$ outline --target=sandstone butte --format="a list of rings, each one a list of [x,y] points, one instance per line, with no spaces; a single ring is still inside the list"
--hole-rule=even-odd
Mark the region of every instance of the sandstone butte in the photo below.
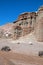
[[[37,40],[38,41],[43,42],[43,6],[41,6],[38,10],[37,12],[26,12],[19,15],[17,20],[12,23],[8,23],[4,25],[0,26],[0,38],[8,38],[6,39],[10,38],[15,39],[13,40],[18,39],[23,36],[27,36],[25,35],[32,33],[30,32],[34,32],[35,37]]]

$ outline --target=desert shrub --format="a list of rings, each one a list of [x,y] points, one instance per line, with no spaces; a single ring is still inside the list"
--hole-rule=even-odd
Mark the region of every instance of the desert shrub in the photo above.
[[[38,56],[43,56],[43,51],[39,51]]]
[[[7,46],[3,47],[2,47],[1,51],[11,51],[11,49]]]
[[[16,44],[21,44],[19,42]]]

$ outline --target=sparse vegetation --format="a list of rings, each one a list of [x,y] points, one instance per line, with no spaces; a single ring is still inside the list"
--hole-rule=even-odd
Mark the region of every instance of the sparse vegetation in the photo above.
[[[43,56],[43,51],[39,51],[38,56]]]
[[[6,46],[2,48],[1,51],[11,51],[11,49],[7,46]]]
[[[16,43],[19,44],[20,44],[20,42]]]

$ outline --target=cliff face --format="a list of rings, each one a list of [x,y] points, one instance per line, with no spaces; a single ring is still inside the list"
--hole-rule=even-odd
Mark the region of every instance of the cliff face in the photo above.
[[[8,24],[3,26],[2,29],[0,27],[0,39],[1,37],[8,38],[12,38],[17,39],[22,36],[24,36],[32,32],[33,31],[35,31],[35,37],[36,37],[38,41],[43,41],[43,6],[41,7],[40,7],[38,11],[36,12],[38,13],[34,12],[29,12],[23,13],[20,15],[18,17],[17,21],[12,22],[14,23]],[[3,32],[2,33],[2,31],[3,31]]]
[[[35,31],[36,37],[38,41],[43,41],[43,7],[41,7],[38,11],[38,15],[36,19],[36,24]]]
[[[14,28],[14,37],[16,36],[17,38],[21,36],[23,36],[30,33],[30,32],[34,30],[35,22],[36,24],[36,13],[34,12],[31,13],[29,12],[25,13],[24,13],[20,15],[19,15],[18,19],[15,24],[15,22],[13,22],[15,26]],[[17,28],[15,30],[15,27],[18,27],[17,26],[21,28],[19,31]]]

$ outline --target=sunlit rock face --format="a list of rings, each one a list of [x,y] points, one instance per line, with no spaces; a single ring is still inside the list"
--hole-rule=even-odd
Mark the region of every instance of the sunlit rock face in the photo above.
[[[36,21],[36,27],[35,31],[36,33],[36,37],[38,41],[42,41],[43,43],[43,6],[41,7],[40,7],[38,11],[38,15]]]
[[[34,12],[29,13],[31,12],[26,12],[28,13],[24,13],[19,16],[18,19],[21,23],[21,25],[19,22],[17,23],[23,27],[30,27],[28,26],[33,27],[34,27],[34,24],[36,20],[36,13]]]
[[[16,30],[16,32],[14,33],[14,37],[16,37],[17,38],[17,32],[19,32],[20,30],[15,29],[15,27],[19,26],[18,27],[21,27],[22,30],[20,36],[18,36],[18,37],[24,36],[30,33],[31,31],[34,31],[34,27],[36,22],[36,13],[35,12],[32,12],[30,13],[30,12],[22,13],[21,15],[19,15],[18,19],[15,24],[15,22],[13,22],[15,26],[15,27],[13,27],[14,28],[14,32]],[[16,34],[15,34],[16,33]]]

